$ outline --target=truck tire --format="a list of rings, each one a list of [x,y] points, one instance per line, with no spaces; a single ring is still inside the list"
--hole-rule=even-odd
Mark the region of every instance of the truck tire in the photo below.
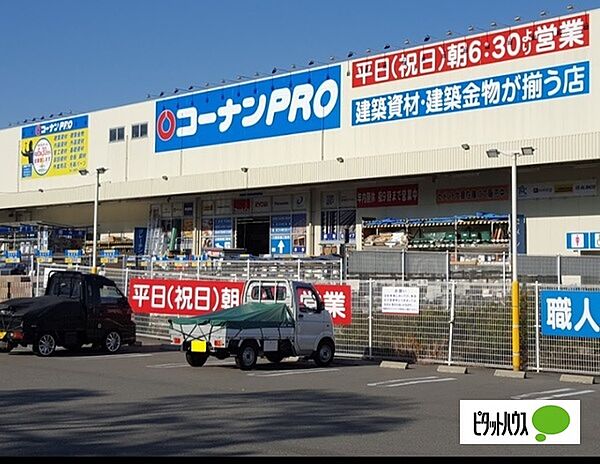
[[[42,357],[47,357],[51,356],[55,353],[57,345],[56,336],[50,333],[44,333],[40,336],[39,336],[33,345],[33,350],[36,355]]]
[[[118,352],[122,345],[122,340],[119,332],[113,330],[108,332],[103,338],[102,349],[107,352],[112,354]]]
[[[195,367],[200,367],[204,365],[210,355],[207,353],[195,353],[190,351],[186,351],[186,360],[190,366]]]
[[[256,347],[255,343],[249,342],[244,342],[239,349],[236,358],[236,364],[240,369],[245,370],[249,370],[253,369],[256,365],[258,356],[258,351]]]
[[[274,363],[279,363],[283,360],[284,356],[282,354],[278,353],[268,353],[270,354],[265,354],[266,359],[271,362]]]
[[[5,347],[0,348],[0,353],[8,353],[14,349],[16,345],[12,343],[8,342],[7,342]]]
[[[319,344],[317,350],[314,355],[314,359],[316,364],[320,367],[325,367],[329,365],[332,361],[334,357],[335,348],[333,343],[329,340],[322,340]]]

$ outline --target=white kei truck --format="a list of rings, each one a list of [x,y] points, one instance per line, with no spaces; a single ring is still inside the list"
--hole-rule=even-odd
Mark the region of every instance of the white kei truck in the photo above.
[[[243,370],[252,370],[261,356],[274,363],[278,363],[287,357],[300,357],[306,359],[313,359],[318,366],[328,366],[333,360],[335,349],[335,340],[331,315],[325,308],[318,292],[310,283],[280,279],[263,280],[259,279],[251,279],[245,283],[240,306],[197,317],[184,317],[169,319],[171,344],[180,345],[189,365],[193,367],[201,367],[211,355],[221,360],[234,355],[237,366]]]

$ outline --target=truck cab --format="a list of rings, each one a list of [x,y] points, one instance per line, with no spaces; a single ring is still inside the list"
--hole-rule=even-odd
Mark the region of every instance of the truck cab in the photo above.
[[[31,345],[38,356],[51,356],[59,345],[74,351],[79,350],[83,345],[92,343],[110,353],[117,352],[123,344],[135,344],[135,325],[132,319],[133,314],[126,298],[112,280],[100,275],[66,271],[58,271],[50,274],[46,288],[45,295],[40,297],[12,299],[0,304],[0,351],[11,351],[16,345],[26,346]]]

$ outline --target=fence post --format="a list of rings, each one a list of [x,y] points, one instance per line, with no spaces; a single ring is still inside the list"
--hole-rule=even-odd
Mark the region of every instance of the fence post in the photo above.
[[[506,297],[506,252],[502,252],[502,258],[503,262],[502,266],[503,278],[502,276],[503,286],[503,299],[507,298]]]
[[[298,259],[297,264],[297,280],[299,281],[303,280],[301,278],[301,261],[302,260]]]
[[[402,262],[402,271],[401,278],[402,282],[404,282],[406,278],[406,250],[402,250],[401,258]]]
[[[373,290],[372,286],[373,280],[369,278],[369,293],[368,316],[368,348],[369,358],[372,358],[372,313],[373,297],[372,290]]]
[[[536,336],[535,341],[536,339],[536,372],[540,372],[540,346],[539,333],[540,329],[539,314],[539,284],[537,280],[535,283],[535,326]]]
[[[249,258],[247,258],[246,275],[246,279],[249,280],[250,278],[250,262]]]
[[[201,261],[199,259],[197,260],[196,261],[196,279],[199,280],[200,278],[200,265]]]
[[[153,266],[154,268],[153,262],[154,262],[152,258],[152,256],[150,256],[150,277],[152,280],[153,276]]]
[[[446,364],[451,365],[452,361],[452,350],[453,334],[453,330],[455,314],[455,288],[456,282],[452,281],[450,286],[451,290],[450,307],[449,332],[448,360]]]
[[[561,255],[557,255],[557,283],[559,286],[562,284],[561,273],[562,275],[561,264]]]
[[[340,259],[339,279],[340,283],[344,282],[343,281],[343,259]]]
[[[37,267],[36,286],[36,290],[35,297],[40,296],[39,286],[40,284],[40,264],[41,263],[37,262]]]
[[[129,268],[125,268],[125,277],[124,288],[126,296],[129,296],[128,286],[129,276]]]

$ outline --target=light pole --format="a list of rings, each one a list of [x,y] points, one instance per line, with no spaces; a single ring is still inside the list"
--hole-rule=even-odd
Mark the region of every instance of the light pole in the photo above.
[[[96,180],[94,201],[93,220],[93,242],[92,263],[92,267],[91,272],[96,274],[97,268],[97,240],[98,218],[99,191],[100,185],[100,175],[105,173],[109,169],[104,167],[97,167],[96,170]],[[89,171],[86,168],[78,172],[83,176],[89,175]]]
[[[485,152],[489,158],[497,158],[501,155],[512,157],[511,172],[511,259],[512,281],[512,346],[513,354],[512,358],[513,370],[520,371],[520,327],[519,323],[520,319],[519,310],[519,289],[517,265],[517,248],[518,244],[517,239],[517,161],[519,156],[533,156],[535,149],[532,147],[522,147],[520,152],[505,153],[495,148],[489,149]]]

